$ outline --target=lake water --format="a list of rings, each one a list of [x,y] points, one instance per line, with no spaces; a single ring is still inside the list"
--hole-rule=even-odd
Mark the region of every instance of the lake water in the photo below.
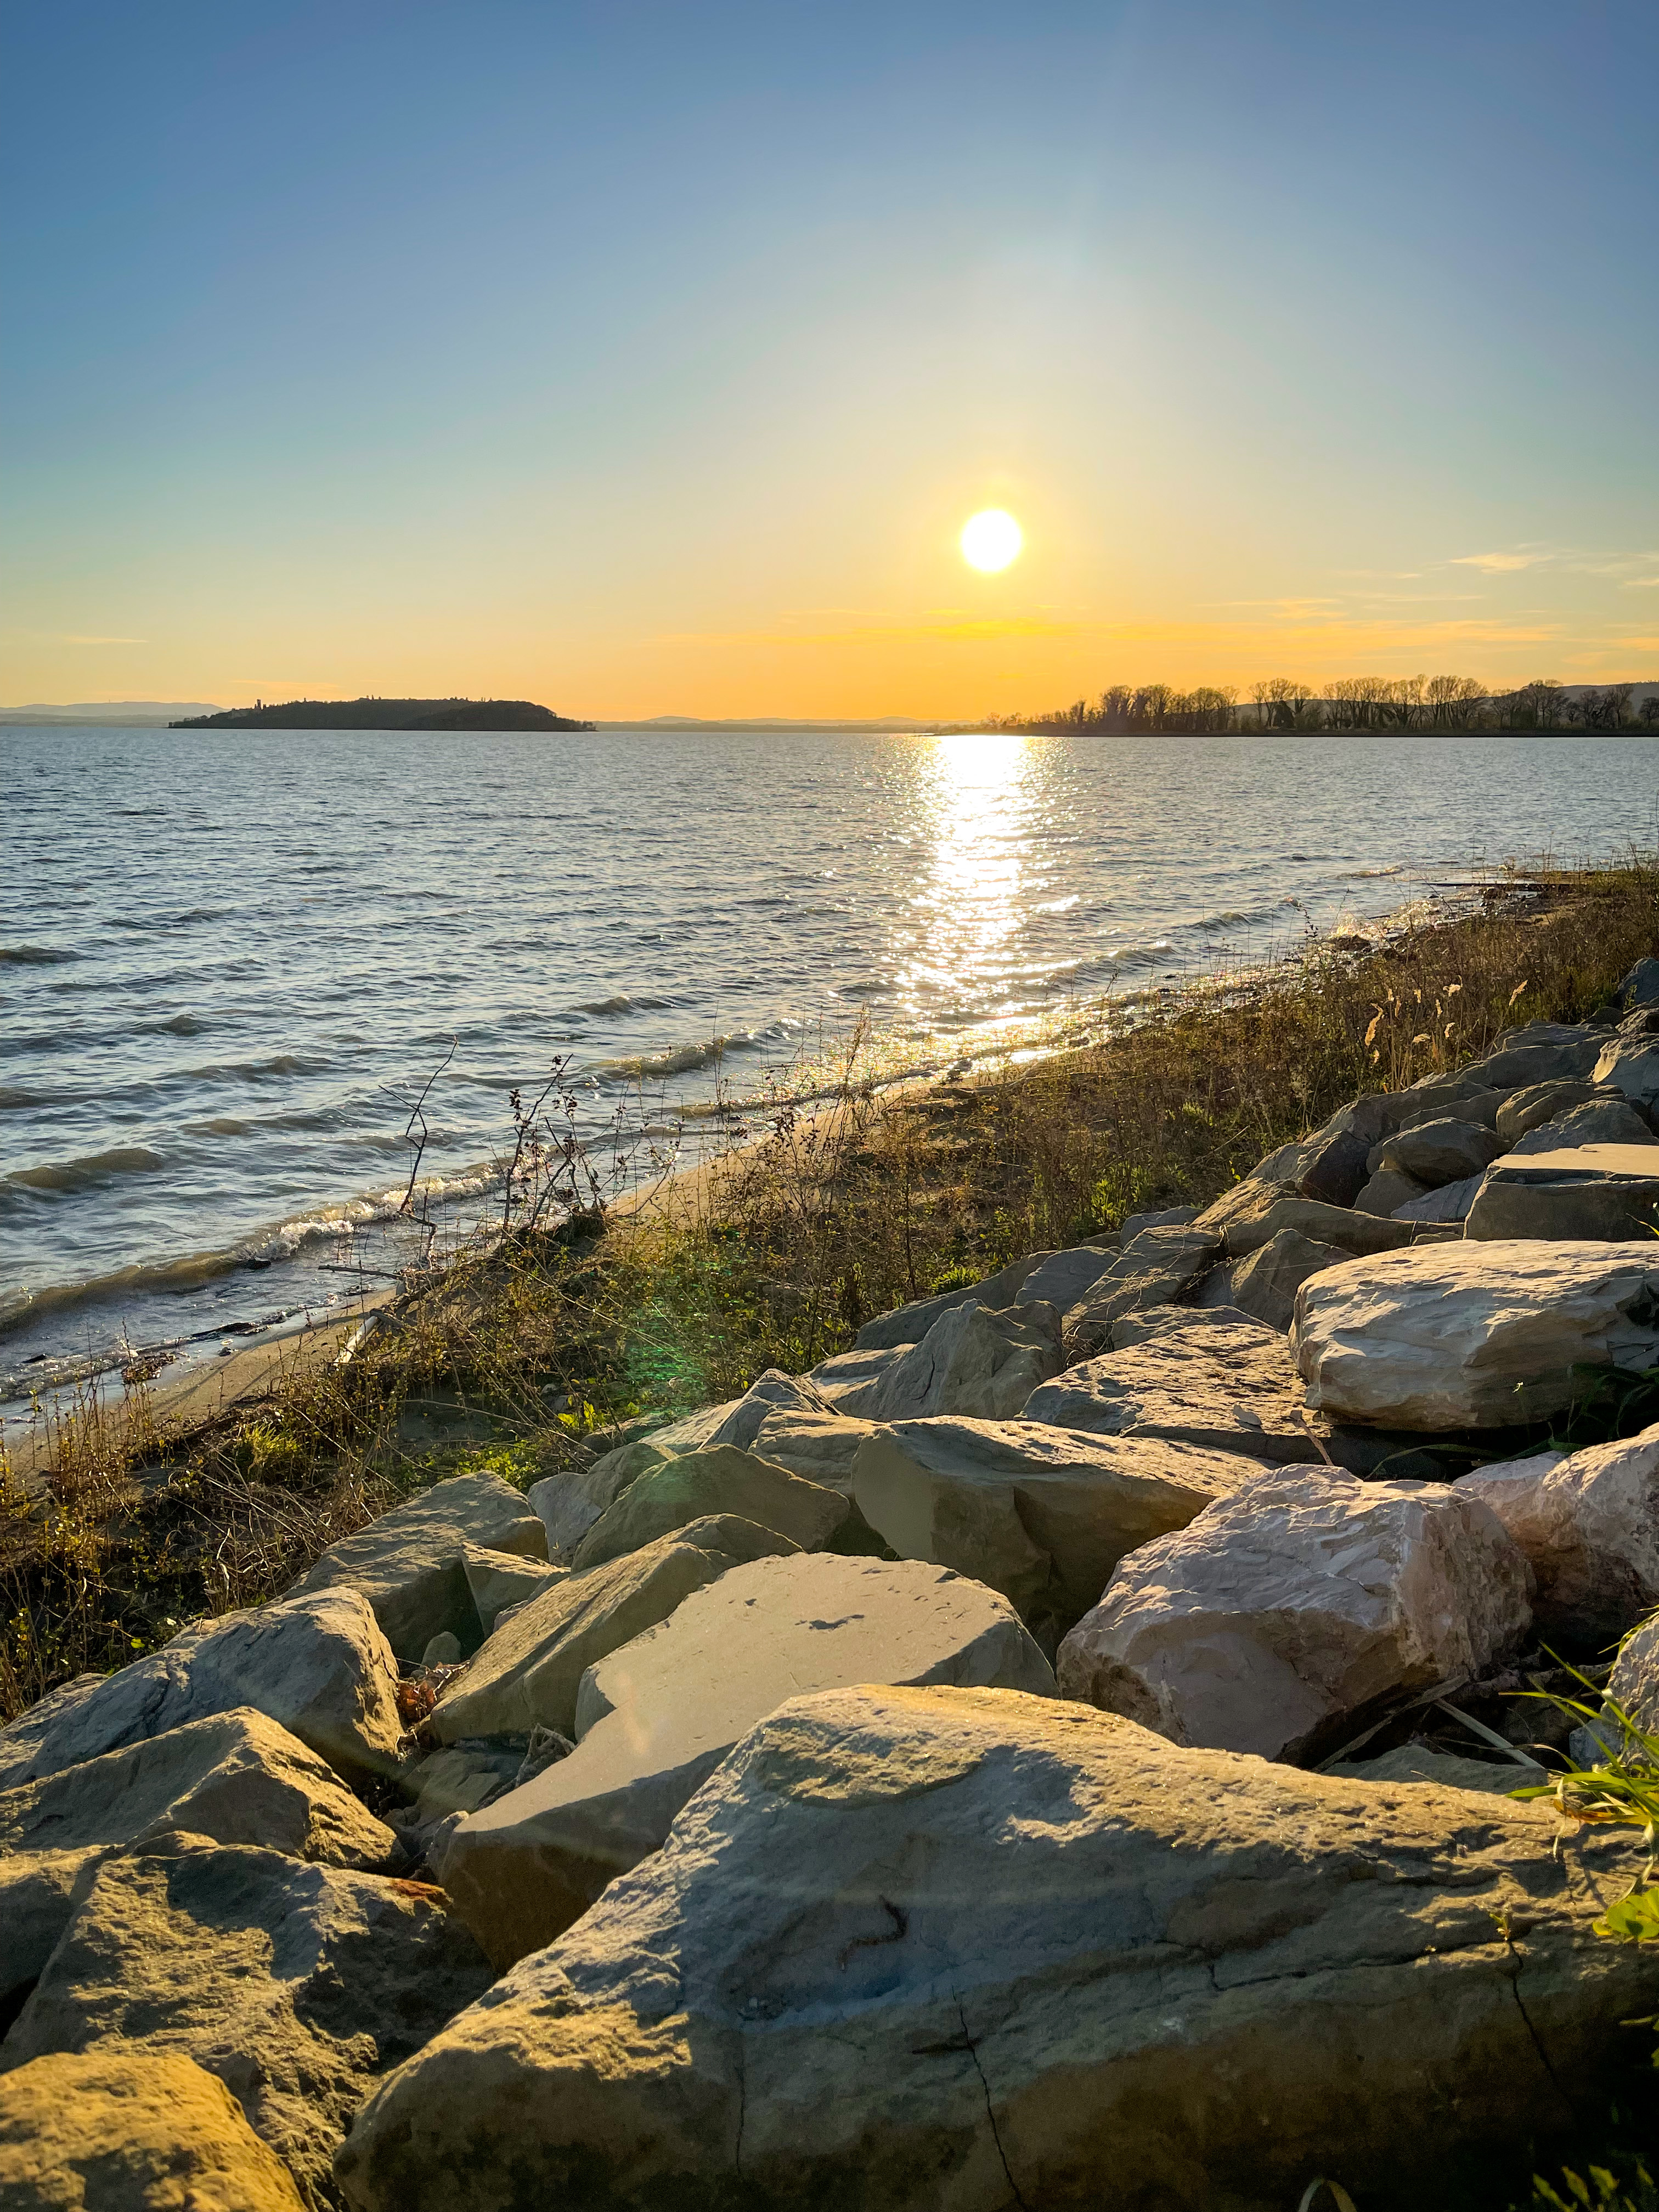
[[[1644,738],[956,737],[611,728],[582,735],[16,729],[0,731],[5,881],[0,965],[0,1371],[25,1374],[37,1356],[216,1332],[326,1300],[409,1172],[404,1129],[415,1091],[454,1044],[430,1099],[423,1169],[465,1198],[483,1185],[507,1127],[507,1093],[568,1054],[586,1124],[665,1127],[675,1102],[754,1090],[763,1067],[868,1007],[889,1069],[951,1065],[1070,1005],[1269,951],[1309,926],[1385,915],[1443,876],[1515,854],[1604,854],[1654,834],[1659,750]]]

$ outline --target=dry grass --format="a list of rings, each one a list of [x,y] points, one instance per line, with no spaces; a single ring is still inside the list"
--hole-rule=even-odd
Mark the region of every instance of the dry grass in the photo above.
[[[1111,1041],[961,1083],[881,1094],[866,1077],[859,1039],[821,1109],[776,1109],[767,1133],[643,1215],[517,1229],[418,1284],[346,1365],[288,1369],[264,1401],[185,1438],[159,1435],[138,1382],[122,1419],[88,1399],[61,1421],[50,1498],[0,1499],[0,1712],[8,1717],[81,1668],[109,1667],[164,1641],[184,1619],[261,1601],[283,1589],[325,1547],[441,1473],[486,1462],[520,1483],[615,1440],[619,1426],[737,1395],[769,1365],[797,1372],[848,1344],[861,1320],[909,1298],[980,1276],[1017,1254],[1111,1232],[1130,1212],[1216,1197],[1270,1150],[1316,1126],[1360,1089],[1395,1087],[1477,1056],[1520,1020],[1582,1018],[1638,957],[1659,949],[1659,867],[1630,865],[1494,884],[1483,914],[1419,927],[1380,951],[1336,939],[1265,973],[1170,994]],[[433,1443],[410,1416],[434,1403],[471,1441]]]

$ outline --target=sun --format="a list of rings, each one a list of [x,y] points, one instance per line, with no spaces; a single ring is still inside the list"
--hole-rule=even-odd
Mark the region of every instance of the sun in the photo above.
[[[1005,510],[992,507],[975,514],[963,526],[958,540],[963,557],[972,567],[984,573],[994,573],[1006,568],[1018,556],[1023,546],[1023,532],[1014,517]]]

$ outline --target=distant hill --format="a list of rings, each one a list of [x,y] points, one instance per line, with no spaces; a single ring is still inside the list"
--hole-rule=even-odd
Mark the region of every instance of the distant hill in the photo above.
[[[349,702],[304,700],[210,713],[177,720],[168,726],[179,728],[232,728],[442,731],[592,730],[592,723],[559,716],[545,707],[525,701],[449,699],[393,699],[366,697]]]
[[[37,703],[0,708],[0,725],[112,725],[130,726],[161,726],[184,716],[208,716],[219,711],[213,702],[131,701],[58,703]]]

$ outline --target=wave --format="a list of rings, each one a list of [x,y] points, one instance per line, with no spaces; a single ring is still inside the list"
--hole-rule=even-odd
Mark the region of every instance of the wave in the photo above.
[[[55,1311],[136,1294],[187,1291],[241,1268],[262,1268],[300,1258],[309,1245],[354,1239],[366,1230],[396,1219],[404,1209],[404,1187],[321,1206],[254,1231],[229,1244],[163,1261],[139,1261],[106,1273],[27,1290],[0,1292],[0,1334]],[[493,1163],[478,1163],[448,1176],[435,1175],[416,1184],[416,1196],[439,1207],[500,1189],[503,1170]]]
[[[571,1013],[591,1016],[626,1014],[637,1012],[667,1011],[674,1002],[669,999],[645,994],[635,995],[618,991],[605,999],[579,1002],[570,1010]]]
[[[82,956],[68,949],[27,944],[15,945],[0,945],[0,965],[49,966],[76,961]]]
[[[117,1147],[65,1162],[47,1164],[33,1168],[15,1170],[0,1178],[0,1188],[72,1194],[97,1187],[121,1176],[152,1173],[166,1167],[164,1156],[146,1146]]]

